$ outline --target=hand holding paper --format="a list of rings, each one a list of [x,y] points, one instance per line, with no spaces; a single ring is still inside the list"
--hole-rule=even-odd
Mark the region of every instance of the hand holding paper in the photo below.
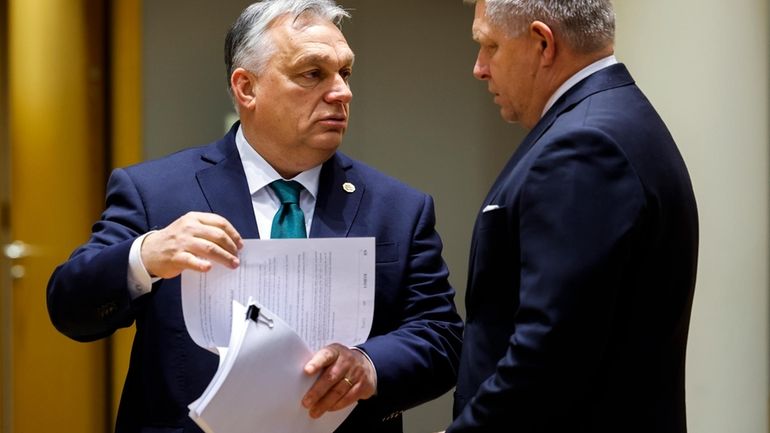
[[[320,375],[309,391],[305,395],[302,401],[303,406],[308,409],[311,417],[316,418],[321,416],[327,411],[339,410],[359,400],[368,399],[376,392],[375,374],[371,362],[359,351],[334,343],[318,351],[305,366],[304,370],[306,374],[311,376]]]
[[[239,232],[224,218],[213,213],[189,212],[162,229],[148,234],[143,241],[141,248],[141,256],[143,264],[151,275],[163,278],[174,278],[186,269],[202,272],[210,271],[214,262],[233,268],[239,266],[238,251],[244,245]]]

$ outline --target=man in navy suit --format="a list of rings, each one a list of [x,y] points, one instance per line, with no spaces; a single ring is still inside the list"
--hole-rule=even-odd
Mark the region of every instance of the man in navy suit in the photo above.
[[[335,343],[318,351],[304,368],[305,375],[321,374],[301,402],[313,418],[362,400],[338,432],[402,432],[401,411],[441,395],[455,384],[463,324],[456,312],[436,228],[432,198],[337,152],[347,125],[352,94],[348,84],[354,56],[337,25],[348,14],[331,0],[266,0],[246,8],[226,37],[226,58],[229,88],[241,119],[221,141],[113,172],[108,185],[106,210],[93,228],[91,238],[52,274],[46,294],[51,320],[60,331],[79,342],[107,337],[119,328],[136,323],[136,333],[116,426],[117,432],[200,432],[187,415],[187,405],[200,395],[217,369],[218,357],[195,345],[184,327],[180,297],[180,274],[183,270],[208,271],[214,262],[235,268],[239,265],[238,252],[244,238],[270,238],[273,218],[281,203],[269,185],[274,181],[292,180],[301,185],[299,203],[309,237],[376,237],[375,311],[369,340],[352,349]]]
[[[626,70],[614,57],[614,13],[609,0],[477,0],[472,32],[480,47],[474,70],[475,77],[486,82],[505,121],[521,123],[529,132],[498,177],[479,210],[472,241],[466,305],[467,317],[455,402],[455,419],[446,432],[686,432],[684,384],[685,351],[696,273],[698,226],[696,205],[687,169],[668,129]]]

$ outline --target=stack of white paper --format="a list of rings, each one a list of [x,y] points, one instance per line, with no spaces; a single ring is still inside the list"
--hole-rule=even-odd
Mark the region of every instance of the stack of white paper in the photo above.
[[[191,336],[196,343],[221,355],[219,368],[201,397],[190,404],[190,416],[206,433],[330,433],[340,425],[356,405],[338,411],[328,412],[315,421],[301,405],[302,398],[318,377],[307,377],[303,369],[315,351],[332,342],[352,346],[365,340],[370,330],[374,303],[374,238],[345,238],[341,239],[315,239],[247,240],[240,254],[241,265],[236,271],[217,266],[208,273],[184,272],[182,276],[182,299],[185,322]]]
[[[281,319],[262,307],[256,320],[246,317],[247,308],[233,301],[233,324],[230,344],[216,374],[200,398],[189,405],[191,418],[207,433],[223,432],[230,433],[331,433],[339,426],[354,408],[355,404],[334,412],[328,412],[318,419],[309,418],[308,411],[299,404],[302,397],[317,378],[303,374],[303,366],[312,356],[312,352],[293,330]]]

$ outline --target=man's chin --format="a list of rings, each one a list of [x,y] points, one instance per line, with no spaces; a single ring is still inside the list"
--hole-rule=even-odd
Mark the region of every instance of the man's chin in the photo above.
[[[329,150],[333,152],[341,145],[343,136],[344,136],[344,131],[339,131],[332,130],[319,134],[313,141],[312,147],[319,150]]]
[[[505,122],[513,124],[518,122],[519,121],[518,116],[508,110],[501,108],[500,111],[500,115],[501,117]]]

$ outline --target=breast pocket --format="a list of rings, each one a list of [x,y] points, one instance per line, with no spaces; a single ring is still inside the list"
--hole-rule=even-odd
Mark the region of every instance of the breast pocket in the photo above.
[[[375,260],[377,264],[382,264],[396,262],[398,261],[398,243],[394,242],[385,242],[381,243],[377,243],[376,246]]]
[[[502,231],[504,228],[507,232],[507,207],[499,207],[480,213],[477,228],[478,232],[492,230]]]

